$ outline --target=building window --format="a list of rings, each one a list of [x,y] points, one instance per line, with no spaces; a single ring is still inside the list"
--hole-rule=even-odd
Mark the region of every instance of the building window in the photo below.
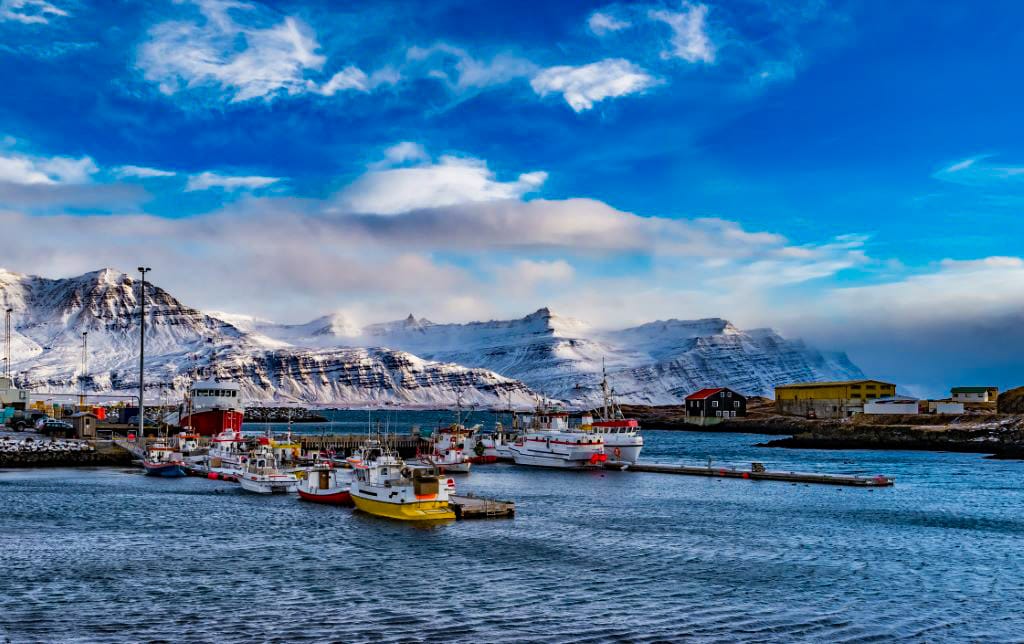
[[[740,405],[739,401],[737,400],[738,401],[734,401],[734,408],[736,408],[738,409]]]
[[[726,396],[730,398],[732,397],[732,392],[726,392]]]
[[[716,411],[716,415],[717,417],[721,417],[722,416],[722,412],[720,411]]]
[[[712,401],[712,407],[718,407],[718,401]]]

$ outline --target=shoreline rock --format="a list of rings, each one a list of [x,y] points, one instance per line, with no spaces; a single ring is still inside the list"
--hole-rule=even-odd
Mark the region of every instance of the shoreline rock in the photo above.
[[[130,466],[132,462],[132,455],[126,450],[113,445],[100,447],[94,451],[25,451],[0,453],[0,469],[47,468],[72,467],[117,466]]]

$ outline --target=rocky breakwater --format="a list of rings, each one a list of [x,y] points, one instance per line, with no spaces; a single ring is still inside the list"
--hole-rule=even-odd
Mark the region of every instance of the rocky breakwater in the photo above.
[[[768,447],[840,449],[922,450],[979,453],[989,454],[994,458],[1024,459],[1024,415],[997,415],[945,417],[926,415],[894,416],[859,416],[851,419],[839,420],[808,420],[799,418],[779,417],[743,424],[748,426],[769,424],[776,434],[783,428],[788,428],[792,436],[761,444]]]
[[[0,437],[0,468],[70,467],[89,466],[112,466],[131,465],[131,454],[122,448],[104,441],[94,443],[80,440],[54,440],[35,438]]]

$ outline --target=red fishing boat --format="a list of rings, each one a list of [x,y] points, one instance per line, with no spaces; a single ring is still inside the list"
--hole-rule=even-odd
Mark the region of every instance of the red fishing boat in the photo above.
[[[337,469],[330,462],[319,463],[307,472],[307,476],[299,482],[297,493],[303,500],[334,505],[352,505],[352,500],[350,494],[351,470]]]

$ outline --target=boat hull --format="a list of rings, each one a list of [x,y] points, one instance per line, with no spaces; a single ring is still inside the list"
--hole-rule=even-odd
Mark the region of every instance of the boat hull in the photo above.
[[[412,503],[391,503],[370,499],[356,495],[352,495],[352,500],[358,510],[377,516],[398,520],[411,521],[453,520],[457,517],[447,501],[419,501]]]
[[[187,475],[183,466],[178,463],[157,463],[143,462],[144,471],[147,476],[151,476],[171,478],[183,477]]]
[[[311,493],[300,488],[298,491],[300,498],[307,501],[325,504],[349,506],[353,504],[349,490],[338,491],[325,493]]]
[[[298,487],[298,481],[285,481],[281,480],[277,481],[266,481],[254,480],[241,476],[239,482],[243,490],[254,493],[261,494],[283,494],[294,493]]]
[[[194,411],[191,415],[184,415],[179,421],[179,426],[188,427],[196,434],[207,437],[214,436],[225,431],[240,431],[243,423],[244,413],[238,410],[230,410],[215,409],[211,410]]]
[[[561,456],[553,455],[544,455],[522,454],[514,451],[513,458],[516,465],[562,469],[584,469],[597,467],[591,460],[569,460]]]
[[[635,463],[639,461],[640,453],[643,447],[642,443],[638,445],[617,445],[606,442],[605,451],[609,462],[628,463]]]

